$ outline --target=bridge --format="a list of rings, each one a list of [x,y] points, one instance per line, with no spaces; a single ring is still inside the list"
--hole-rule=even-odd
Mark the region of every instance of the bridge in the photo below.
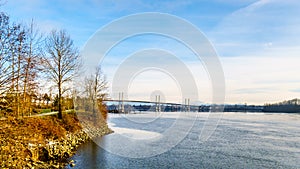
[[[132,111],[152,111],[156,112],[167,111],[181,111],[188,112],[192,111],[197,112],[204,111],[208,111],[210,110],[210,106],[198,105],[192,105],[190,104],[190,100],[189,98],[185,98],[183,103],[162,102],[161,102],[160,98],[160,94],[155,96],[155,101],[135,100],[124,100],[124,95],[123,93],[119,93],[119,99],[105,99],[102,101],[107,102],[116,102],[118,106],[114,105],[108,108],[109,112],[120,113],[128,113]],[[140,106],[133,105],[128,103],[140,103]],[[141,104],[148,104],[148,106],[145,105],[141,106]]]

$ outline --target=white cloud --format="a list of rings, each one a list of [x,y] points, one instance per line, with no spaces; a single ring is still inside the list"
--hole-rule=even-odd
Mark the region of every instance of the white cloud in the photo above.
[[[56,30],[63,29],[63,25],[59,22],[58,22],[51,20],[38,20],[34,22],[38,23],[37,24],[37,26],[41,32],[46,33],[48,33],[52,31],[52,30]]]

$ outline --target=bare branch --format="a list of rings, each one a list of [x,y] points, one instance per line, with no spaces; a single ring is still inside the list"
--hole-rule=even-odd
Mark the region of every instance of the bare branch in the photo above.
[[[50,34],[46,39],[46,48],[47,54],[44,58],[44,67],[48,74],[49,79],[56,83],[58,88],[58,92],[59,105],[58,103],[59,111],[59,118],[63,118],[61,114],[62,110],[61,99],[64,92],[64,84],[68,83],[68,82],[72,81],[75,76],[81,65],[80,56],[78,50],[74,47],[73,42],[67,33],[63,30],[59,31],[53,30]]]

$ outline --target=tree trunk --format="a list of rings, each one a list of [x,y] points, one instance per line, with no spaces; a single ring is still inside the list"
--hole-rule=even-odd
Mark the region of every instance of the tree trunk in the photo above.
[[[21,72],[20,74],[21,68],[21,50],[22,46],[19,47],[18,60],[17,70],[16,85],[16,96],[17,112],[17,116],[20,116],[20,88],[19,90],[20,86],[19,88],[20,84],[20,76]]]
[[[61,119],[62,119],[62,97],[61,99],[62,96],[61,83],[59,79],[58,89],[59,87],[58,100],[58,118]]]
[[[24,112],[26,112],[25,109],[26,111],[28,107],[26,98],[27,92],[27,84],[28,74],[31,62],[30,64],[30,58],[26,61],[28,62],[25,71],[24,83],[23,92],[23,101],[22,112],[22,116],[24,116]]]

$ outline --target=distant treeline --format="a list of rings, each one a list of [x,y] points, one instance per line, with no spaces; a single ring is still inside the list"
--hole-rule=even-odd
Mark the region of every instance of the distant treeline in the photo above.
[[[228,105],[228,104],[224,105],[224,112],[267,112],[296,113],[300,113],[300,100],[298,99],[292,99],[294,100],[289,100],[277,103],[272,104],[258,105],[236,104],[232,105]],[[148,104],[144,105],[131,105],[127,104],[126,106],[125,104],[125,111],[128,112],[151,111],[155,111],[153,104],[152,106]],[[202,105],[198,106],[193,106],[190,111],[203,112],[207,112],[211,111],[211,105]],[[162,106],[162,111],[169,112],[174,112],[183,110],[182,107],[174,106]],[[107,108],[110,113],[118,113],[118,105],[109,105]]]
[[[291,99],[293,100],[289,100],[273,104],[265,104],[264,107],[263,111],[266,112],[277,112],[292,113],[296,113],[300,112],[300,100],[298,99]]]

